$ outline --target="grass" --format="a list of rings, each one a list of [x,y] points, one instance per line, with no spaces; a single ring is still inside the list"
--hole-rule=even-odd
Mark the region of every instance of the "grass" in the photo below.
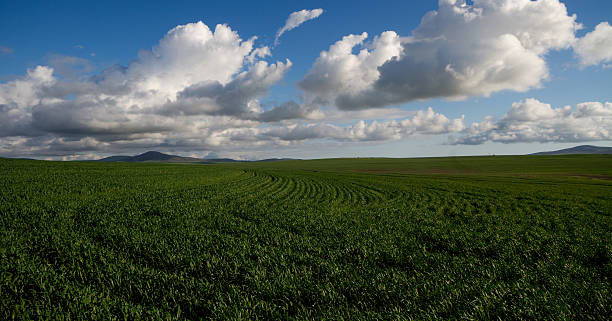
[[[612,217],[612,156],[467,157],[418,159],[347,159],[206,165],[51,162],[0,159],[0,320],[54,319],[79,320],[161,319],[165,320],[232,319],[254,320],[455,319],[479,320],[504,319],[607,320],[612,313]]]

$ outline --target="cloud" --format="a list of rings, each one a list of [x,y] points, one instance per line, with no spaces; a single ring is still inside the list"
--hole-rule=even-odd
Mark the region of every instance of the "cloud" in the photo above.
[[[612,62],[612,26],[610,26],[608,22],[602,22],[591,32],[587,33],[584,37],[579,39],[574,45],[574,49],[578,56],[581,64],[585,66],[590,65],[595,65],[606,62]]]
[[[71,56],[55,55],[51,55],[48,60],[49,60],[49,65],[53,68],[55,73],[60,75],[66,78],[73,79],[79,75],[93,71],[94,67],[89,60],[83,58]]]
[[[548,79],[548,69],[544,57],[548,51],[569,48],[575,40],[575,32],[582,27],[575,21],[576,17],[568,15],[565,5],[557,0],[498,0],[492,1],[474,0],[472,5],[462,0],[439,0],[439,10],[427,13],[410,37],[402,37],[392,31],[383,32],[370,43],[365,43],[368,34],[346,36],[321,54],[299,85],[306,93],[310,100],[319,100],[346,110],[353,110],[399,104],[411,101],[439,97],[450,99],[463,99],[474,96],[486,96],[499,91],[509,90],[522,92],[540,86],[543,80]],[[357,46],[358,52],[352,53]]]
[[[463,118],[451,119],[430,109],[414,112],[391,110],[387,113],[374,113],[367,111],[345,112],[333,110],[328,117],[319,103],[288,101],[277,106],[262,107],[259,100],[268,94],[270,88],[281,80],[292,65],[290,60],[269,63],[263,59],[271,55],[268,47],[255,48],[256,37],[244,40],[227,25],[218,25],[213,31],[201,22],[174,27],[151,50],[141,50],[137,58],[127,66],[114,65],[94,75],[82,76],[79,71],[91,71],[88,60],[67,56],[52,56],[49,60],[51,66],[39,66],[31,69],[22,77],[0,84],[0,155],[7,156],[78,158],[114,153],[132,153],[136,150],[151,149],[206,153],[244,153],[296,146],[311,140],[348,142],[393,140],[422,135],[454,133],[464,129]],[[388,53],[377,51],[363,58],[362,65],[374,64]],[[385,35],[376,41],[394,41],[393,34]],[[361,117],[374,117],[379,121],[355,120]],[[367,73],[354,75],[355,79],[371,77]]]
[[[239,74],[227,84],[223,84],[218,81],[206,81],[188,87],[178,93],[175,101],[163,107],[168,112],[174,113],[178,112],[186,114],[231,115],[244,118],[252,118],[261,111],[257,98],[265,95],[273,84],[279,81],[291,66],[291,62],[288,59],[285,63],[269,64],[264,61],[259,61],[248,70]]]
[[[4,46],[0,46],[0,54],[12,54],[14,52],[13,48],[8,47]]]
[[[323,9],[317,8],[319,9],[308,10],[304,9],[304,10],[297,11],[290,14],[285,24],[282,28],[278,30],[275,39],[275,45],[277,45],[281,36],[286,32],[291,30],[297,27],[307,21],[314,19],[318,17],[323,13]]]
[[[284,120],[299,119],[322,119],[324,115],[317,105],[301,105],[293,101],[289,101],[262,113],[256,118],[259,120],[265,122],[276,122]]]
[[[258,98],[266,94],[269,87],[280,80],[291,65],[290,61],[269,64],[259,59],[267,51],[261,48],[253,49],[254,38],[244,41],[227,25],[217,25],[213,33],[202,21],[176,27],[169,31],[152,50],[141,50],[138,58],[127,67],[114,66],[88,79],[65,81],[75,76],[75,66],[82,71],[90,71],[91,67],[86,59],[66,56],[52,56],[49,62],[53,67],[41,66],[29,71],[27,77],[0,85],[0,102],[9,115],[22,115],[23,122],[30,121],[31,132],[39,130],[56,133],[69,133],[83,135],[108,135],[166,131],[174,130],[182,125],[172,118],[176,115],[193,116],[193,122],[211,115],[229,115],[250,117],[260,113]],[[56,78],[55,74],[63,75],[63,79]]]
[[[364,49],[357,54],[351,53],[354,47],[363,43],[368,36],[367,33],[346,36],[331,46],[328,51],[323,51],[303,80],[299,83],[299,87],[308,93],[314,94],[316,98],[324,103],[338,101],[347,96],[356,96],[369,90],[380,77],[378,67],[391,59],[400,55],[402,48],[399,36],[394,31],[387,31],[374,39],[370,50]],[[343,104],[336,104],[342,108]]]
[[[76,79],[76,71],[92,71],[87,59],[57,55],[49,58],[50,66],[41,66],[28,70],[26,76],[0,84],[0,135],[4,143],[10,137],[22,137],[28,140],[28,145],[43,142],[39,137],[47,137],[44,145],[61,138],[77,143],[83,139],[114,143],[146,141],[153,144],[181,144],[187,139],[207,134],[218,126],[232,127],[255,126],[254,120],[261,114],[258,98],[266,94],[270,86],[279,81],[291,66],[290,60],[270,64],[260,59],[270,54],[266,47],[254,48],[255,37],[244,41],[227,25],[217,25],[214,32],[201,22],[174,27],[150,50],[143,50],[129,66],[113,66],[94,76]],[[21,138],[9,141],[22,142]]]
[[[506,143],[531,142],[582,142],[612,140],[612,103],[588,102],[578,104],[574,110],[569,106],[555,108],[536,99],[531,98],[521,102],[513,103],[509,112],[501,119],[496,121],[490,116],[480,122],[474,123],[463,131],[461,136],[451,137],[451,144],[479,145],[488,141]]]
[[[125,153],[146,149],[241,155],[295,146],[309,142],[351,142],[396,140],[427,135],[453,135],[455,144],[475,144],[487,141],[567,141],[589,139],[609,139],[610,103],[587,103],[571,108],[554,108],[533,99],[517,103],[501,121],[489,117],[466,128],[463,117],[453,119],[429,109],[414,111],[392,108],[381,110],[372,108],[437,97],[453,99],[487,95],[504,90],[524,91],[539,86],[549,76],[545,58],[549,51],[571,47],[587,38],[576,41],[574,34],[581,27],[558,0],[475,0],[468,4],[464,1],[441,0],[438,10],[428,13],[408,38],[390,30],[370,38],[367,33],[346,36],[323,51],[298,85],[303,95],[273,106],[260,102],[284,77],[293,65],[289,59],[271,61],[271,48],[256,45],[257,38],[242,39],[237,32],[226,25],[217,25],[213,30],[202,22],[180,25],[170,30],[150,49],[144,50],[127,66],[115,65],[93,75],[90,63],[81,57],[51,56],[48,65],[29,69],[23,77],[0,84],[0,154],[6,156],[83,157],[94,154]],[[293,13],[276,37],[323,12],[317,9]]]
[[[463,118],[450,119],[443,115],[435,112],[430,106],[427,110],[418,110],[413,117],[400,120],[394,120],[382,122],[375,121],[368,123],[362,119],[349,127],[343,127],[327,123],[305,124],[297,124],[289,126],[266,128],[262,130],[260,136],[286,141],[299,141],[313,139],[330,139],[342,141],[377,141],[396,140],[415,136],[453,133],[461,131],[465,128]]]
[[[139,53],[139,58],[130,65],[124,76],[127,81],[131,81],[135,90],[142,92],[156,92],[159,96],[171,99],[175,98],[176,93],[192,85],[204,82],[216,81],[223,85],[229,83],[233,78],[244,66],[246,57],[251,53],[256,37],[243,41],[236,32],[226,25],[217,25],[213,33],[202,21],[178,26],[167,33],[152,50],[144,50]]]
[[[22,136],[39,135],[37,130],[31,128],[32,112],[34,107],[46,103],[51,103],[57,101],[54,97],[45,97],[44,93],[44,89],[55,84],[56,80],[52,75],[54,69],[47,67],[39,66],[33,69],[28,69],[26,76],[4,84],[0,84],[0,137],[7,136]]]

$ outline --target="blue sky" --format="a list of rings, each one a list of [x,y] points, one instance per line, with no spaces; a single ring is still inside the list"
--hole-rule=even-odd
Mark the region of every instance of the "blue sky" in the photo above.
[[[154,1],[52,1],[0,1],[0,84],[5,88],[0,93],[0,104],[6,106],[0,119],[14,128],[0,133],[0,155],[45,158],[90,158],[119,153],[137,153],[152,149],[194,156],[218,155],[241,158],[292,157],[384,156],[401,157],[488,154],[518,154],[585,144],[612,146],[608,113],[612,78],[609,41],[593,49],[592,42],[580,41],[601,23],[611,20],[612,4],[608,1],[559,1],[582,27],[558,37],[568,37],[563,44],[549,45],[543,50],[531,48],[521,34],[546,34],[546,25],[540,30],[536,9],[522,9],[534,22],[524,22],[515,36],[522,41],[521,45],[539,57],[538,61],[525,61],[525,65],[545,63],[547,76],[518,90],[516,80],[503,80],[490,91],[478,89],[484,84],[422,97],[395,92],[380,92],[383,72],[378,82],[356,94],[354,89],[338,89],[338,97],[323,89],[306,86],[304,82],[323,51],[347,35],[368,32],[368,38],[352,49],[353,55],[364,49],[375,51],[371,40],[385,31],[394,31],[406,52],[412,47],[404,41],[421,25],[421,20],[428,11],[443,9],[437,1],[341,1],[225,2],[189,1],[158,2]],[[152,50],[172,28],[199,21],[214,31],[216,24],[226,24],[244,41],[256,36],[252,49],[268,46],[271,54],[257,59],[270,65],[290,59],[291,66],[282,70],[266,70],[280,74],[265,89],[243,99],[259,105],[258,110],[243,106],[239,114],[211,110],[235,108],[219,104],[199,109],[199,114],[183,119],[187,124],[199,124],[186,134],[179,130],[178,118],[164,114],[165,118],[126,116],[127,122],[80,115],[79,104],[61,109],[69,101],[92,103],[91,94],[80,90],[113,65],[129,66],[140,59],[139,52]],[[423,125],[390,125],[357,135],[347,128],[363,120],[366,125],[410,119],[419,111],[425,111],[429,107],[450,121],[463,117],[463,128],[447,125],[443,130]],[[39,88],[31,106],[16,98],[16,81],[28,82],[27,69],[34,70],[38,66],[52,67],[53,88]],[[290,101],[310,112],[315,108],[323,112],[263,122],[258,115]],[[292,12],[322,8],[323,14],[283,34],[278,45],[274,46],[275,35]],[[371,106],[339,106],[337,98],[347,96],[359,100],[362,95],[387,97]],[[559,108],[569,105],[576,114],[580,103],[600,103],[582,110],[598,110],[587,116],[577,114],[561,116]],[[181,82],[170,95],[158,96],[171,100],[190,86],[198,86],[210,80],[201,75],[196,82]],[[438,63],[464,65],[467,71],[477,62],[450,54],[450,60]],[[493,128],[467,132],[472,123],[481,123],[486,116],[493,116]],[[131,131],[111,130],[104,132],[94,124],[104,123],[104,129],[142,127],[138,122],[145,122],[156,129]],[[512,108],[545,118],[504,118]],[[400,73],[416,70],[410,65],[397,63],[400,84],[413,86]],[[245,63],[235,67],[233,78],[219,81],[225,87],[240,71],[249,72],[252,65]],[[225,117],[228,128],[207,127],[201,124],[220,123],[213,117]],[[510,18],[506,26],[497,26],[501,34],[518,30]],[[46,122],[44,107],[64,117]],[[41,93],[58,92],[58,83],[65,83],[61,96],[43,97]],[[169,107],[151,106],[151,100],[138,102],[140,109]],[[454,48],[458,42],[435,48],[444,60],[443,48]],[[484,1],[468,1],[465,6],[478,9]],[[74,121],[74,128],[61,128],[62,119]],[[515,4],[525,0],[495,0],[491,2]],[[129,106],[109,106],[114,112],[126,110]],[[576,42],[584,43],[582,56],[578,54]],[[603,28],[597,35],[606,39],[609,30]],[[487,42],[466,34],[467,41]],[[320,62],[321,68],[335,68],[334,64]],[[219,62],[195,60],[195,64],[214,64]],[[198,139],[203,136],[223,137],[216,140]],[[563,21],[572,29],[571,19],[565,17]],[[18,111],[26,116],[11,119]],[[593,131],[585,132],[584,126],[593,126]],[[114,101],[134,101],[123,97]],[[313,80],[322,75],[310,73]],[[309,132],[303,137],[296,137],[298,133]],[[524,59],[516,56],[512,63]],[[244,136],[262,137],[248,140]],[[105,107],[91,106],[97,111]]]

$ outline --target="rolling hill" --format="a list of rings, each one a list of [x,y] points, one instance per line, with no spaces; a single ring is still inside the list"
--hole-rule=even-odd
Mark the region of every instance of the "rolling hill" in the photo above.
[[[103,162],[157,162],[180,163],[205,163],[210,161],[204,159],[165,154],[160,152],[154,151],[150,151],[134,156],[112,156],[103,158],[96,161]]]
[[[186,157],[161,153],[156,151],[149,151],[142,154],[131,156],[119,155],[111,156],[97,160],[97,162],[147,162],[170,163],[227,163],[250,162],[266,162],[288,160],[294,160],[289,158],[278,158],[264,159],[255,161],[237,160],[229,158],[208,158],[204,159],[202,158]]]
[[[541,152],[530,154],[533,155],[561,155],[584,154],[612,154],[612,147],[603,147],[588,145],[583,145],[570,148],[554,151]]]

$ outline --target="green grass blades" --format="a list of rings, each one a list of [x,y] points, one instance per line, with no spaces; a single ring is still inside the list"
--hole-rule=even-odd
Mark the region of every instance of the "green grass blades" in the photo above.
[[[612,217],[612,156],[536,156],[532,157],[474,157],[418,159],[348,159],[205,165],[51,162],[1,159],[0,169],[0,320],[56,319],[69,320],[201,320],[261,320],[280,319],[313,320],[397,319],[404,320],[454,319],[473,320],[607,320],[612,313]]]

